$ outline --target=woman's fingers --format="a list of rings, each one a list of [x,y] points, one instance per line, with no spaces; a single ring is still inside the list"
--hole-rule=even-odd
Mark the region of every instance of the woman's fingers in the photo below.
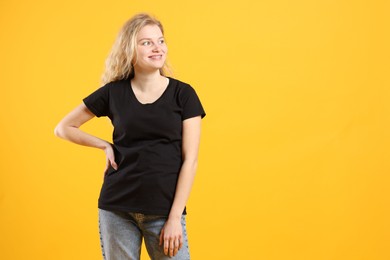
[[[103,175],[103,179],[104,179],[107,173],[109,166],[109,160],[110,159],[106,158],[106,165]]]
[[[183,244],[183,239],[181,236],[179,242],[179,246],[178,250],[180,250],[182,248]]]
[[[176,255],[182,246],[183,244],[183,238],[182,229],[180,221],[172,220],[168,219],[164,225],[160,234],[160,245],[163,244],[163,248],[164,254],[171,257]]]
[[[113,160],[110,160],[111,165],[116,171],[118,168],[118,167],[114,159],[112,159]]]
[[[161,246],[163,241],[163,237],[164,231],[162,230],[160,234],[159,246]]]
[[[105,151],[107,160],[107,171],[109,167],[110,164],[116,171],[118,168],[118,167],[115,161],[115,157],[112,145],[108,145],[104,151]]]
[[[108,158],[112,167],[116,170],[118,169],[118,167],[115,161],[115,159],[114,154],[112,148],[110,152],[107,156]]]
[[[164,239],[164,245],[163,243],[164,253],[166,255],[168,255],[169,244],[169,240],[168,239]]]
[[[169,254],[171,257],[175,254],[173,254],[174,252],[175,247],[174,249],[175,246],[174,243],[174,239],[171,239],[169,245]]]
[[[175,239],[175,243],[174,248],[173,255],[176,255],[178,251],[180,248],[180,244],[179,239]]]
[[[165,239],[164,242],[164,254],[167,255],[169,254],[170,257],[175,256],[180,249],[182,245],[182,239],[176,238],[173,238],[169,239]],[[162,241],[162,236],[160,236],[160,246]]]

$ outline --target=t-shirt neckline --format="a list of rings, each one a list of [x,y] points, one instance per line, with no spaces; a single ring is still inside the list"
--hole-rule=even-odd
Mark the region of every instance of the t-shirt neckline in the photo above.
[[[168,84],[163,92],[154,102],[148,103],[141,103],[137,98],[133,90],[131,83],[131,79],[129,79],[128,84],[129,89],[130,87],[130,91],[132,96],[136,102],[137,103],[142,106],[148,106],[153,105],[157,103],[161,100],[168,90],[168,89],[172,83],[172,78],[171,78],[167,76],[166,78],[168,79]]]

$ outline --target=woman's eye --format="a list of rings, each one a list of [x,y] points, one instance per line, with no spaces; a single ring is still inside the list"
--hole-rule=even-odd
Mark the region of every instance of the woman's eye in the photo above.
[[[151,45],[151,42],[149,41],[146,41],[142,42],[143,47],[144,46],[148,46]],[[160,44],[164,44],[165,42],[165,40],[160,40],[159,42]]]

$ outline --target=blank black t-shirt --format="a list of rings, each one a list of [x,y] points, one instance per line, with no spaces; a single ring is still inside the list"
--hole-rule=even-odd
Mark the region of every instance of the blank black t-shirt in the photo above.
[[[196,91],[188,84],[168,76],[169,80],[168,85],[161,96],[153,103],[142,104],[137,99],[131,87],[130,78],[110,82],[101,87],[82,100],[90,111],[94,113],[97,117],[106,116],[110,118],[113,126],[113,148],[118,169],[116,170],[110,166],[106,173],[98,201],[98,207],[102,209],[157,215],[163,215],[168,216],[173,202],[178,178],[182,163],[182,120],[197,116],[202,118],[206,115]],[[185,206],[183,214],[187,214]]]

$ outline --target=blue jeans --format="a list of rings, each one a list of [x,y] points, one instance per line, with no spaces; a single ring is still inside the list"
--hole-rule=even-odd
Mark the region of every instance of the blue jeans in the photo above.
[[[99,228],[101,247],[104,260],[139,260],[141,252],[142,238],[144,238],[146,248],[150,258],[153,260],[186,260],[190,259],[189,249],[186,226],[186,215],[182,215],[181,220],[183,234],[183,244],[180,250],[172,257],[164,254],[163,245],[159,246],[160,232],[164,225],[168,217],[157,215],[146,215],[139,213],[113,211],[109,211],[98,208],[99,216]]]

